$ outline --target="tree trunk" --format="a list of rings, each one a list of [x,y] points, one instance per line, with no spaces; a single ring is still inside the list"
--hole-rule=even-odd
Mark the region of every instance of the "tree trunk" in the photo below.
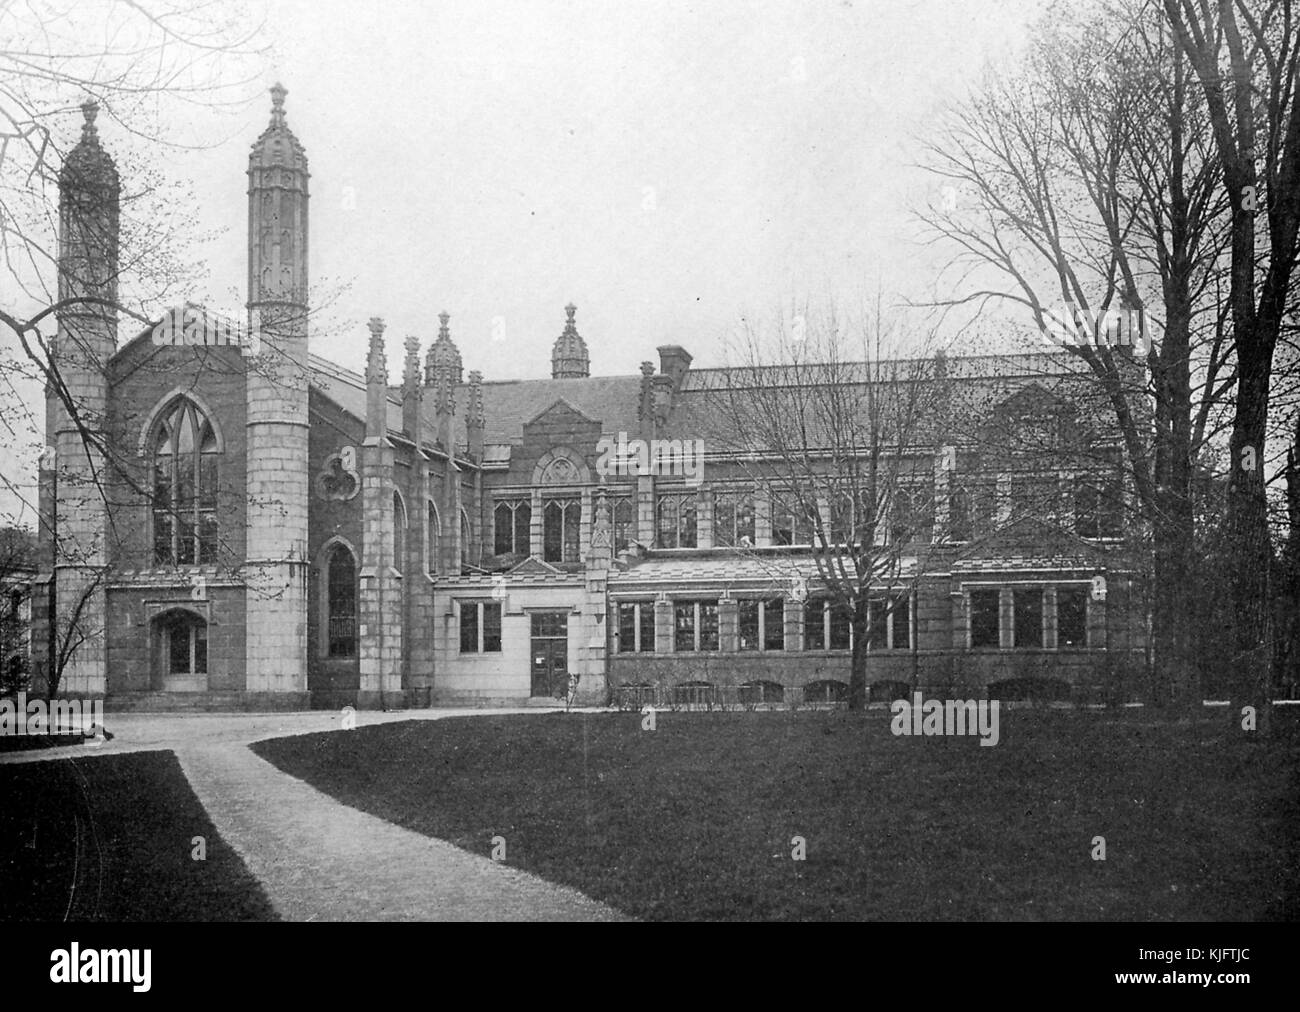
[[[1300,683],[1300,415],[1297,415],[1293,444],[1288,453],[1286,476],[1286,495],[1289,530],[1286,549],[1283,555],[1282,575],[1275,596],[1279,606],[1275,612],[1278,624],[1279,682],[1287,691],[1287,698],[1296,698],[1296,690]]]
[[[868,699],[868,598],[861,594],[854,602],[852,620],[853,637],[848,706],[850,710],[865,710]]]
[[[1155,589],[1153,615],[1156,704],[1187,711],[1201,704],[1200,687],[1190,640],[1190,621],[1194,591],[1192,579],[1195,526],[1192,505],[1192,421],[1190,361],[1192,304],[1188,246],[1187,200],[1180,194],[1171,211],[1175,256],[1165,294],[1167,326],[1154,378],[1157,386],[1157,414],[1154,485],[1149,504],[1154,506]]]
[[[1155,679],[1155,703],[1162,707],[1192,710],[1200,701],[1200,680],[1190,642],[1190,618],[1195,590],[1188,558],[1188,547],[1191,543],[1191,531],[1173,522],[1157,523],[1154,576],[1158,590],[1153,599],[1152,621]]]
[[[1257,341],[1238,342],[1239,374],[1236,410],[1230,446],[1232,455],[1228,494],[1226,527],[1231,551],[1230,596],[1233,608],[1235,658],[1233,663],[1230,720],[1239,725],[1244,707],[1254,706],[1258,733],[1266,733],[1268,721],[1270,666],[1269,579],[1274,560],[1269,536],[1263,470],[1270,358],[1262,353]]]

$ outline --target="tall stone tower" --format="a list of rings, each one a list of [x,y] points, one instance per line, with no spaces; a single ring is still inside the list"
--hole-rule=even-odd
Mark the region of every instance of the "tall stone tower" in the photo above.
[[[260,332],[260,352],[247,358],[246,407],[248,517],[246,563],[246,685],[248,692],[307,692],[306,604],[308,496],[308,167],[304,149],[287,126],[284,109],[285,89],[277,83],[272,89],[271,121],[251,149],[249,164],[249,295],[250,327]]]
[[[82,137],[63,163],[59,178],[59,238],[58,297],[61,304],[73,299],[102,300],[67,304],[58,311],[54,358],[68,394],[85,428],[96,438],[104,433],[108,396],[106,365],[116,348],[120,182],[114,162],[100,145],[95,124],[98,106],[91,101],[83,104]],[[84,440],[63,400],[47,387],[47,444],[55,449],[43,460],[50,526],[54,534],[55,624],[59,645],[79,642],[66,664],[59,687],[60,695],[103,695],[106,690],[106,596],[102,578],[105,564],[105,460],[94,439]]]

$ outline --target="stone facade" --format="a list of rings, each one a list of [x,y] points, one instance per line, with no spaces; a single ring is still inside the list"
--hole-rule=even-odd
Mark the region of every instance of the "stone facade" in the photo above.
[[[253,147],[249,164],[249,323],[238,345],[204,338],[223,330],[201,307],[180,307],[183,340],[161,340],[154,326],[119,347],[113,314],[70,304],[61,315],[57,351],[68,389],[111,448],[107,459],[88,458],[61,399],[51,391],[47,414],[52,452],[42,473],[43,530],[33,612],[36,642],[44,642],[49,580],[55,579],[60,622],[76,612],[81,628],[60,691],[107,697],[117,706],[308,707],[518,703],[531,699],[709,705],[716,700],[822,702],[843,698],[852,654],[842,621],[826,609],[816,551],[773,489],[756,482],[743,454],[729,453],[708,415],[726,384],[723,370],[695,369],[685,348],[665,343],[636,376],[596,377],[571,304],[555,344],[550,378],[492,382],[465,368],[446,312],[421,364],[419,338],[406,336],[401,383],[389,383],[384,321],[371,319],[360,373],[310,354],[307,155],[287,125],[283,88],[275,88],[270,123]],[[1071,513],[1073,472],[1050,473],[1053,509],[1037,516],[1016,507],[1022,468],[972,444],[973,415],[957,417],[947,405],[982,400],[985,414],[1018,423],[1054,412],[1082,426],[1084,392],[1058,353],[935,361],[930,380],[952,388],[906,453],[910,478],[932,490],[933,524],[900,557],[901,586],[878,588],[894,609],[874,619],[868,671],[880,697],[908,687],[978,693],[1036,681],[1081,699],[1110,698],[1120,668],[1140,665],[1145,649],[1144,561],[1131,531]],[[86,132],[60,185],[67,291],[112,299],[116,258],[117,176],[87,114]],[[630,440],[706,447],[707,474],[629,474],[608,468],[609,446]],[[956,473],[983,491],[978,525],[960,530]],[[834,508],[824,496],[807,519],[832,526]],[[101,472],[109,495],[85,495]]]

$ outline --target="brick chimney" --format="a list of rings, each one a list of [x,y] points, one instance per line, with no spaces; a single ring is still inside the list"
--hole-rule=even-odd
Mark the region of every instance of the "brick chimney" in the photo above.
[[[679,345],[664,345],[657,348],[660,358],[660,373],[669,377],[673,380],[674,392],[680,389],[692,361],[692,355]]]

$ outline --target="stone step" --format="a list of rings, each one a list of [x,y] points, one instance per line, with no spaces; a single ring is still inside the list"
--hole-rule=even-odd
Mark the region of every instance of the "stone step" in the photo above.
[[[270,694],[250,694],[233,690],[218,690],[203,692],[176,692],[154,691],[112,694],[105,698],[104,705],[106,717],[114,712],[209,712],[299,710],[308,708],[305,693],[285,693],[282,699],[277,699]]]

